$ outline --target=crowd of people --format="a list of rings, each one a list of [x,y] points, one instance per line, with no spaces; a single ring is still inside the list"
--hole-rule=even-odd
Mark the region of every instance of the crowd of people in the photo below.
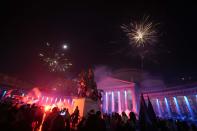
[[[141,125],[135,114],[131,111],[128,116],[124,111],[122,114],[115,113],[109,114],[103,114],[99,111],[90,110],[85,117],[79,117],[80,115],[77,106],[74,112],[70,114],[67,108],[61,110],[57,107],[54,107],[50,110],[46,111],[43,106],[39,106],[35,104],[30,105],[30,104],[21,103],[13,102],[13,100],[0,100],[0,130],[3,131],[141,131],[146,130],[167,131],[197,131],[197,127],[193,124],[189,124],[184,121],[166,120],[158,118],[156,122],[152,125],[145,128],[141,128]]]

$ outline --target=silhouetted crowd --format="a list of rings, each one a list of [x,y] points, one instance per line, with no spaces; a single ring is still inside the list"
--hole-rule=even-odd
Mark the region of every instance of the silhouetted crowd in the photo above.
[[[43,106],[40,106],[33,104],[32,105],[23,103],[16,102],[12,100],[0,100],[0,131],[138,131],[142,130],[143,131],[155,131],[153,130],[160,131],[197,131],[197,127],[193,124],[189,124],[184,121],[168,120],[160,119],[158,118],[156,122],[151,126],[145,128],[141,128],[140,122],[136,119],[136,115],[131,111],[128,116],[124,111],[121,115],[117,113],[107,114],[103,114],[99,111],[95,112],[94,110],[90,110],[86,116],[80,118],[78,107],[77,106],[75,110],[71,115],[66,108],[61,110],[55,107],[49,111],[45,111]]]

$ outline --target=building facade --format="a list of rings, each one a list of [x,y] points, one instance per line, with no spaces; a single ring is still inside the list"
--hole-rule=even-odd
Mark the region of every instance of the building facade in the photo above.
[[[182,85],[180,86],[170,87],[169,89],[154,91],[144,92],[145,99],[146,99],[148,95],[150,99],[153,106],[154,110],[157,115],[157,116],[165,118],[171,118],[186,119],[197,120],[197,83],[193,83],[193,84]]]
[[[99,88],[99,89],[103,90],[102,101],[102,106],[103,112],[108,113],[116,112],[120,113],[124,111],[128,113],[128,112],[132,111],[138,113],[139,103],[136,102],[139,101],[139,93],[138,88],[137,88],[135,83],[121,80],[109,77],[108,77],[97,83]]]
[[[153,106],[155,112],[158,117],[167,118],[183,119],[192,120],[197,120],[197,83],[183,84],[179,86],[173,86],[169,87],[162,81],[161,77],[155,77],[151,76],[146,73],[144,73],[134,70],[134,76],[133,74],[133,70],[127,70],[119,71],[115,74],[111,75],[110,77],[106,77],[101,80],[97,82],[98,88],[104,91],[102,99],[102,106],[103,112],[109,113],[116,112],[120,113],[123,111],[127,112],[132,111],[138,114],[139,112],[140,94],[143,93],[145,100],[149,97]]]

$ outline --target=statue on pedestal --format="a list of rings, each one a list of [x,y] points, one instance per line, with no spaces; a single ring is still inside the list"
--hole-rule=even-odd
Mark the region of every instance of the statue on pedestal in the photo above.
[[[78,94],[79,97],[85,97],[86,96],[87,86],[87,75],[85,71],[82,71],[79,75],[79,81]]]
[[[90,98],[96,101],[102,97],[98,95],[100,94],[97,89],[97,85],[94,79],[94,73],[92,69],[90,68],[89,67],[88,71],[82,71],[79,75],[79,81],[78,96],[81,97],[85,97]]]

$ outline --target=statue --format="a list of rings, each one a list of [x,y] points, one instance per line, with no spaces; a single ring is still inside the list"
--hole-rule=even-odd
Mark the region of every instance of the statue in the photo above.
[[[88,71],[82,71],[79,75],[79,81],[78,96],[81,97],[85,97],[90,98],[96,101],[102,97],[98,94],[100,94],[97,89],[97,85],[94,79],[94,73],[92,69],[90,68],[89,67]]]
[[[80,79],[79,80],[78,95],[80,97],[85,97],[86,96],[87,86],[87,80],[86,76],[87,76],[85,71],[82,71],[79,75]]]

